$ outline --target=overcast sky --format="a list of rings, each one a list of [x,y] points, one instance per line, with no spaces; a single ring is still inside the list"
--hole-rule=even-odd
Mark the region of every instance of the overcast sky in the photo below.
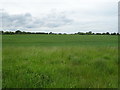
[[[4,10],[2,11],[0,11],[1,16],[2,14],[3,24],[3,29],[6,30],[10,30],[14,31],[18,29],[22,30],[23,31],[33,31],[51,32],[49,31],[56,32],[63,32],[67,33],[82,32],[90,31],[95,32],[118,32],[118,0],[1,0],[0,3],[0,8]]]

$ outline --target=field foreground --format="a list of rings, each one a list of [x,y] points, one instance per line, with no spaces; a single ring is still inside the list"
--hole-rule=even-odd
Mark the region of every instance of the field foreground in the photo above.
[[[117,36],[100,36],[94,35],[96,36],[88,35],[90,36],[84,35],[32,35],[3,35],[3,84],[3,88],[117,88],[118,86],[118,55],[117,40]]]

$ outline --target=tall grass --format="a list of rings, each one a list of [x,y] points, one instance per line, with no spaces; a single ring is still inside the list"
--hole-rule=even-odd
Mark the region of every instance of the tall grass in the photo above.
[[[118,56],[117,45],[111,40],[107,42],[113,42],[113,44],[109,45],[105,42],[107,44],[103,44],[103,46],[97,45],[96,41],[94,44],[96,45],[85,45],[85,46],[80,44],[76,46],[74,44],[73,46],[69,45],[66,46],[65,44],[60,46],[58,41],[54,38],[58,43],[52,46],[47,45],[43,46],[36,46],[35,41],[34,42],[30,41],[24,41],[22,37],[20,37],[19,39],[21,38],[21,41],[19,41],[19,40],[15,42],[13,37],[19,37],[17,36],[10,36],[9,35],[10,40],[8,43],[6,38],[9,36],[4,36],[3,37],[3,45],[4,43],[3,50],[3,88],[55,88],[117,88],[118,86]],[[18,42],[22,42],[22,41],[27,42],[29,42],[33,44],[26,47],[24,44],[20,46],[16,43]],[[31,35],[29,38],[33,39]],[[81,38],[77,39],[79,40],[80,39],[81,41]],[[104,39],[103,41],[100,42],[104,42]],[[56,38],[58,38],[57,35]],[[39,37],[38,40],[40,40]],[[89,38],[88,43],[90,39]],[[50,42],[49,39],[48,42]]]

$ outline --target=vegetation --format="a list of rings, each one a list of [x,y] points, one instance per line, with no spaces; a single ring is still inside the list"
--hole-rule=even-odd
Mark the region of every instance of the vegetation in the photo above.
[[[3,73],[3,84],[2,82],[3,88],[117,88],[118,86],[118,47],[117,49],[118,43],[118,36],[116,35],[44,35],[34,34],[28,35],[24,34],[20,35],[19,34],[15,35],[4,35],[2,36],[3,40]]]
[[[5,34],[6,35],[7,34],[11,35],[16,34],[47,34],[58,35],[56,34],[61,35],[63,35],[61,34],[66,35],[68,34],[66,33],[57,33],[49,32],[51,33],[41,32],[27,32],[18,30],[14,32],[10,31],[2,31],[3,36]],[[74,35],[119,35],[119,33],[114,33],[116,32],[112,33],[107,32],[105,33],[92,33],[92,31],[91,31],[84,33],[85,32],[80,32],[72,34],[72,35],[76,34]]]

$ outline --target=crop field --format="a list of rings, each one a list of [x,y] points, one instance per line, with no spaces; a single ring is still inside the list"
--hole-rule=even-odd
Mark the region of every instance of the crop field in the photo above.
[[[2,81],[2,87],[5,88],[117,88],[118,86],[118,36],[116,35],[35,35],[37,34],[32,35],[28,34],[30,35],[3,35],[2,38],[2,75],[3,80]]]

